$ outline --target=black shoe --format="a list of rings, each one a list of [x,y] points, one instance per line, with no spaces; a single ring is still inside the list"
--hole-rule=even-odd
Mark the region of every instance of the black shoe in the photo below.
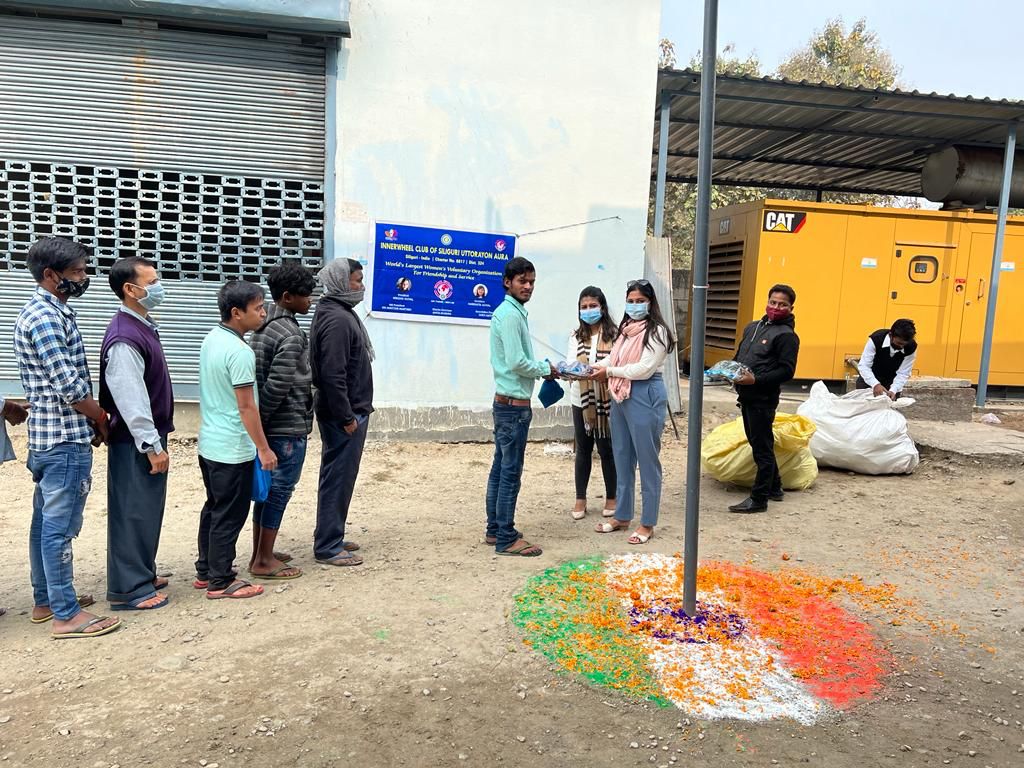
[[[784,501],[785,497],[784,491],[781,490],[775,493],[770,493],[768,496],[769,500],[776,502],[780,502]]]
[[[757,502],[749,497],[741,503],[729,506],[728,508],[730,512],[747,513],[753,513],[765,511],[767,510],[767,502]]]

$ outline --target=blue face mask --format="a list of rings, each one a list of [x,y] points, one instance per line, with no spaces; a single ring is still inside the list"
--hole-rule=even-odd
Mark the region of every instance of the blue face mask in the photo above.
[[[144,287],[147,293],[143,298],[139,299],[139,303],[148,311],[154,310],[165,300],[165,291],[162,283],[158,282]]]
[[[602,310],[599,308],[588,308],[579,310],[580,319],[586,324],[591,325],[598,323],[602,317]]]
[[[632,320],[641,320],[647,317],[649,309],[649,303],[645,302],[643,303],[626,303],[625,308],[626,313]]]

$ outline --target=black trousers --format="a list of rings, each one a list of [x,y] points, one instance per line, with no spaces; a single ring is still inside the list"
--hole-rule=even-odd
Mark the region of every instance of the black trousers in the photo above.
[[[231,569],[236,553],[237,539],[248,518],[251,503],[254,460],[238,464],[227,464],[208,460],[200,456],[199,463],[207,495],[206,502],[201,512],[198,539],[198,558],[195,564],[198,579],[209,581],[209,590],[220,590],[229,586],[236,579]]]
[[[368,431],[368,417],[363,419],[350,436],[338,422],[318,421],[322,444],[321,463],[319,478],[316,523],[314,534],[314,558],[323,560],[330,559],[341,553],[345,539],[346,523]]]
[[[164,515],[168,474],[150,474],[151,466],[147,455],[138,451],[133,441],[110,443],[108,451],[107,489],[108,515],[107,600],[114,602],[127,602],[154,594],[153,582],[156,577],[156,558]],[[163,437],[162,444],[165,451],[167,442]]]
[[[575,476],[576,498],[583,499],[587,497],[587,490],[592,470],[592,458],[595,442],[600,459],[605,489],[605,499],[615,499],[617,480],[611,438],[598,438],[586,431],[582,408],[572,405],[572,411],[575,435]]]
[[[755,503],[767,503],[769,494],[782,493],[782,485],[774,449],[773,423],[777,407],[745,404],[740,404],[744,430],[752,451],[757,470],[750,496]]]

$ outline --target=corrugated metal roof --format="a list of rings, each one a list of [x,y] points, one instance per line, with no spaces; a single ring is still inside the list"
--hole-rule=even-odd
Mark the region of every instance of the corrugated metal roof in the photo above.
[[[930,153],[952,145],[986,146],[1003,149],[1009,121],[1024,120],[1024,101],[998,100],[835,85],[735,75],[718,75],[716,90],[713,184],[755,186],[920,196],[920,171]],[[694,70],[660,70],[653,148],[652,177],[656,176],[662,93],[672,96],[667,177],[670,182],[696,182],[697,162],[700,73]]]

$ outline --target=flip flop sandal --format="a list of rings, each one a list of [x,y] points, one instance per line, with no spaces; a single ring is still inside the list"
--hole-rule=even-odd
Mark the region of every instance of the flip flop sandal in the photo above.
[[[201,590],[207,589],[209,585],[209,580],[202,579],[197,576],[192,585],[194,589]],[[237,577],[239,573],[238,568],[232,567],[231,571],[233,576]]]
[[[154,610],[162,607],[168,604],[169,598],[166,596],[156,604],[148,606],[142,606],[141,604],[156,597],[156,593],[147,596],[134,599],[126,602],[110,603],[110,607],[112,611]]]
[[[638,545],[646,544],[654,535],[653,529],[650,534],[645,536],[635,531],[629,538],[628,541],[629,544]]]
[[[160,590],[169,587],[169,579],[162,577],[158,577],[153,580],[153,586],[155,590]]]
[[[497,542],[496,537],[490,536],[485,536],[484,543],[489,546],[495,546]],[[521,532],[518,533],[518,539],[522,539],[525,535]]]
[[[602,533],[610,533],[620,531],[628,530],[628,525],[619,525],[612,523],[602,523],[595,528],[595,532]]]
[[[250,570],[249,574],[255,578],[265,580],[288,580],[301,577],[303,573],[300,569],[286,564],[281,566],[266,574],[255,573]],[[292,569],[295,573],[282,575],[281,571],[286,571]]]
[[[339,567],[348,567],[361,565],[364,561],[360,556],[352,554],[344,549],[343,551],[329,558],[323,559],[317,558],[316,562],[321,564]]]
[[[85,630],[108,619],[108,617],[101,616],[97,616],[80,624],[68,632],[52,633],[51,636],[54,640],[62,639],[88,638],[101,636],[109,633],[119,628],[121,624],[120,620],[116,621],[110,626],[90,632]]]
[[[342,546],[345,551],[354,552],[360,550],[361,548],[359,544],[353,541],[345,541]]]
[[[497,551],[497,555],[526,557],[536,557],[543,553],[542,549],[535,545],[529,544],[516,549],[509,549]],[[513,546],[520,543],[517,541]]]
[[[292,554],[284,552],[276,552],[276,551],[272,553],[274,558],[280,561],[285,563],[289,562],[294,559]]]
[[[90,595],[77,596],[77,601],[80,608],[85,608],[95,604],[95,599]],[[40,618],[30,618],[30,622],[33,624],[40,624],[45,623],[53,619],[53,615],[52,611],[47,615]]]
[[[230,585],[226,588],[219,591],[219,594],[213,594],[207,590],[206,598],[210,600],[225,599],[246,599],[262,595],[264,591],[262,586],[252,584],[243,580],[239,580]],[[255,587],[257,591],[251,594],[237,594],[243,589],[248,587]]]

